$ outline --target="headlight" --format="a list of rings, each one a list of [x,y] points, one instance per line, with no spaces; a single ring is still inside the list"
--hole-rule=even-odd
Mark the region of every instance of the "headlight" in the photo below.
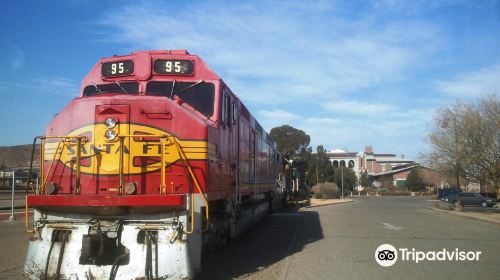
[[[116,139],[117,135],[113,130],[108,130],[105,132],[105,136],[108,141],[112,141]]]
[[[131,195],[136,193],[137,188],[137,184],[134,182],[127,182],[125,185],[125,192],[127,195]]]
[[[117,121],[110,117],[108,117],[105,121],[105,125],[110,129],[114,128],[116,126],[117,122]]]

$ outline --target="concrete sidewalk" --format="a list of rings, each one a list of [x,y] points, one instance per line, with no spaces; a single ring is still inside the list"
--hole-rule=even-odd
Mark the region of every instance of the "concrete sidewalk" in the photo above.
[[[349,198],[339,199],[319,199],[311,198],[310,201],[310,206],[307,207],[307,208],[311,207],[315,207],[329,205],[337,204],[354,202],[354,200]]]
[[[428,207],[427,209],[434,211],[445,213],[448,213],[454,215],[468,218],[473,219],[480,220],[495,224],[500,225],[500,213],[476,212],[465,212],[450,210],[445,210],[433,207]]]

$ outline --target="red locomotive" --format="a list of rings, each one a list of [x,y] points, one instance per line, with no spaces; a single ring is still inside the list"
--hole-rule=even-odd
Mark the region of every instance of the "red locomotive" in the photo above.
[[[184,50],[144,51],[101,59],[92,69],[82,82],[80,95],[55,116],[46,129],[46,134],[35,139],[41,141],[41,184],[36,194],[27,196],[27,205],[35,210],[33,229],[34,235],[30,242],[25,269],[31,279],[49,278],[80,279],[181,279],[193,277],[201,268],[201,253],[205,244],[222,242],[229,237],[233,238],[260,218],[277,207],[283,190],[280,186],[281,159],[274,142],[224,82],[199,57]]]

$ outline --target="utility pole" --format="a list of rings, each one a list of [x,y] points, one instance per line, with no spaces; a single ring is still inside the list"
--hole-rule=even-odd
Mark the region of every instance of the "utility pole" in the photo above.
[[[9,217],[9,221],[13,221],[15,220],[14,211],[14,204],[15,186],[15,171],[13,171],[12,174],[12,186],[11,203],[11,216]]]
[[[318,153],[316,153],[316,184],[319,184],[319,180],[318,169]]]

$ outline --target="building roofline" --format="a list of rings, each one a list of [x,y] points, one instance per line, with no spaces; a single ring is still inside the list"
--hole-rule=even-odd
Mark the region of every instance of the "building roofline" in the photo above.
[[[372,155],[377,156],[381,156],[392,157],[396,157],[396,155],[394,154],[386,154],[380,153],[382,154],[375,153]]]
[[[347,153],[327,153],[326,152],[327,156],[334,157],[356,157],[357,155],[357,153],[351,152]]]
[[[417,163],[417,165],[413,165],[403,168],[393,170],[379,173],[371,175],[374,177],[376,177],[386,175],[401,173],[402,172],[407,171],[414,168],[419,166]]]

